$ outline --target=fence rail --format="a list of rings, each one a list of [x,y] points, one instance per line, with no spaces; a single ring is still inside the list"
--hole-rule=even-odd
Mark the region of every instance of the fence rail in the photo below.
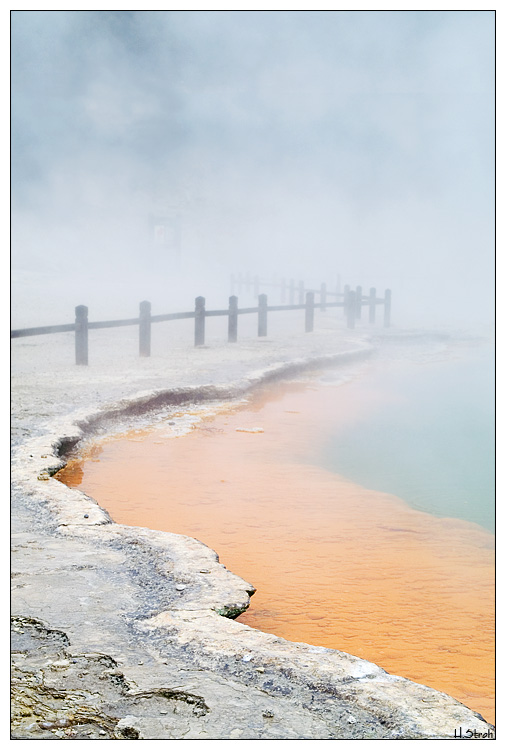
[[[384,309],[383,323],[386,328],[390,325],[391,305],[391,290],[386,290],[383,298],[377,297],[375,288],[371,288],[367,296],[362,293],[361,287],[352,290],[346,285],[343,293],[332,293],[337,299],[331,302],[327,300],[326,288],[323,283],[319,290],[304,290],[305,298],[303,302],[277,305],[268,305],[267,294],[258,294],[258,306],[238,308],[238,296],[233,295],[229,297],[229,305],[228,309],[206,310],[204,297],[196,297],[194,311],[155,315],[151,315],[151,303],[147,301],[140,302],[139,316],[135,318],[93,322],[88,321],[88,308],[83,305],[75,307],[75,322],[71,324],[16,329],[11,331],[11,338],[69,332],[75,332],[75,360],[78,365],[88,365],[88,330],[130,326],[135,325],[139,326],[139,355],[145,357],[151,356],[151,325],[155,323],[176,320],[195,319],[194,343],[196,347],[205,345],[205,320],[209,317],[228,317],[228,343],[237,343],[238,325],[238,316],[246,314],[258,314],[258,337],[267,336],[268,314],[282,311],[305,310],[305,332],[310,333],[314,327],[314,312],[316,308],[324,312],[329,308],[343,308],[348,328],[354,328],[356,320],[361,318],[362,308],[367,306],[369,311],[368,321],[371,325],[375,323],[376,306],[382,305]],[[320,294],[320,302],[315,302],[315,294]]]
[[[340,276],[338,274],[334,292],[330,290],[327,284],[322,283],[318,289],[308,288],[302,280],[296,283],[294,279],[281,278],[279,280],[275,278],[271,281],[264,280],[248,272],[245,274],[231,274],[231,294],[240,293],[244,290],[247,292],[253,291],[254,296],[258,297],[261,288],[270,287],[279,289],[280,293],[281,301],[284,302],[288,293],[290,303],[293,303],[297,293],[300,305],[304,303],[305,293],[310,291],[321,295],[322,299],[328,296],[342,297]]]

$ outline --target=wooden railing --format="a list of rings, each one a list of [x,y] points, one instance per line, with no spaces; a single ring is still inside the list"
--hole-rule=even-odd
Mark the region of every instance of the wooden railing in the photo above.
[[[194,344],[196,347],[205,345],[205,318],[221,316],[228,318],[228,343],[237,343],[238,329],[238,316],[245,314],[258,314],[258,337],[267,336],[268,313],[295,310],[305,310],[305,330],[308,334],[314,330],[314,309],[325,311],[329,308],[343,308],[348,328],[354,328],[356,320],[361,318],[363,306],[369,308],[368,320],[371,325],[375,323],[376,307],[381,304],[384,308],[383,323],[387,328],[390,324],[391,302],[391,291],[386,290],[383,298],[377,297],[375,288],[371,288],[367,296],[362,293],[361,286],[353,290],[345,285],[343,293],[328,293],[323,283],[318,291],[305,291],[305,298],[304,302],[275,305],[268,305],[267,294],[258,294],[258,304],[253,307],[238,308],[238,297],[234,295],[230,296],[228,309],[206,310],[204,297],[196,297],[194,311],[155,315],[151,315],[151,304],[148,300],[140,303],[139,316],[135,318],[94,322],[88,321],[88,308],[82,304],[75,308],[75,323],[69,324],[11,330],[11,338],[75,331],[75,360],[78,365],[88,365],[88,330],[137,325],[139,329],[139,356],[149,357],[151,353],[151,324],[175,320],[194,319]],[[315,293],[320,295],[320,302],[315,302]],[[329,294],[334,297],[336,301],[328,301]]]
[[[339,275],[333,292],[327,284],[322,283],[318,289],[313,289],[306,286],[305,282],[301,280],[296,283],[294,279],[279,278],[274,278],[270,281],[265,280],[258,276],[252,276],[249,272],[244,274],[233,274],[231,277],[231,294],[240,294],[244,291],[258,297],[260,293],[265,287],[274,288],[279,290],[280,300],[283,304],[288,297],[289,304],[294,304],[297,295],[299,303],[303,305],[306,291],[312,291],[318,295],[325,296],[342,297],[340,279]]]

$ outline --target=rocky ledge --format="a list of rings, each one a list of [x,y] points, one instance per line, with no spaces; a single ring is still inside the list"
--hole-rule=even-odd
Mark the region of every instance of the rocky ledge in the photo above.
[[[196,399],[197,391],[168,388],[114,401],[114,405],[78,410],[51,407],[51,389],[38,372],[22,379],[19,401],[14,400],[14,417],[18,416],[21,433],[13,456],[12,574],[13,698],[12,737],[16,739],[375,739],[452,738],[460,735],[492,737],[493,729],[481,716],[445,694],[390,674],[373,664],[339,651],[286,641],[236,622],[234,618],[247,607],[254,588],[221,565],[215,552],[193,538],[115,524],[93,499],[61,485],[52,475],[64,464],[66,452],[94,430],[104,430],[117,419],[131,419],[153,409],[168,408]],[[262,372],[246,380],[200,389],[200,396],[210,399],[244,394],[249,387],[293,369],[309,366],[311,358],[285,357],[278,368],[264,365],[273,352],[265,353]],[[363,345],[339,354],[346,360],[362,357],[371,348]],[[70,374],[58,389],[83,387],[84,380]],[[321,366],[326,358],[336,360],[336,353],[325,354],[323,345],[312,357]],[[40,387],[31,412],[22,397]]]

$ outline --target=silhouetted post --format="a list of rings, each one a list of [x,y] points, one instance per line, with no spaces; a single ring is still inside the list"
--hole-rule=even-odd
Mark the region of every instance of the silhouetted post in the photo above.
[[[258,298],[258,337],[267,336],[267,294],[260,294]]]
[[[258,275],[257,277],[256,275],[254,278],[253,286],[254,284],[254,294],[255,298],[258,297],[259,293],[259,284],[260,284]]]
[[[285,304],[286,298],[286,280],[284,277],[281,281],[281,302]]]
[[[347,328],[355,328],[356,304],[356,299],[355,292],[350,290],[348,293],[347,318]]]
[[[298,304],[303,306],[304,302],[304,283],[303,281],[299,281],[298,289],[299,295],[299,300]]]
[[[349,303],[349,298],[350,288],[349,284],[344,286],[343,299],[344,305],[343,310],[344,316],[346,319],[348,312],[347,314]]]
[[[313,331],[314,323],[314,292],[311,291],[306,293],[305,322],[305,332],[307,333]]]
[[[375,324],[375,318],[376,296],[376,288],[371,288],[369,292],[369,324]]]
[[[292,305],[294,304],[295,292],[295,283],[293,279],[290,280],[289,289],[289,304]]]
[[[230,296],[229,299],[228,327],[228,342],[233,343],[237,342],[238,318],[238,300],[237,296]]]
[[[195,299],[195,346],[203,346],[205,343],[205,297],[200,296]]]
[[[151,303],[148,301],[143,301],[140,303],[139,324],[139,356],[150,357],[151,341]]]
[[[320,292],[320,297],[321,309],[322,311],[326,311],[326,284],[322,282]]]
[[[385,290],[384,303],[384,327],[390,327],[391,305],[391,290]]]
[[[81,305],[75,308],[75,351],[76,365],[88,365],[88,307]]]
[[[356,296],[356,314],[357,320],[361,318],[362,296],[362,287],[357,285],[355,294]]]

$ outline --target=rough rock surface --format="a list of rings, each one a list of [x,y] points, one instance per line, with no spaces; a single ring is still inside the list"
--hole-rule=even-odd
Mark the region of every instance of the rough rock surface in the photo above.
[[[12,420],[13,426],[12,487],[12,738],[114,739],[157,738],[214,739],[451,738],[459,727],[485,733],[491,728],[480,716],[447,695],[389,674],[376,665],[335,650],[294,643],[252,629],[231,619],[244,611],[255,588],[221,566],[215,552],[193,538],[115,524],[91,497],[67,488],[53,478],[68,451],[87,438],[204,401],[212,403],[242,396],[254,385],[332,362],[354,367],[374,350],[365,334],[358,332],[352,337],[331,320],[320,331],[310,336],[285,335],[282,340],[247,340],[232,347],[215,342],[201,351],[173,342],[168,354],[141,361],[135,357],[135,334],[122,334],[132,345],[132,355],[118,349],[117,332],[100,332],[88,368],[74,366],[72,334],[14,340],[12,352]],[[431,348],[422,335],[416,346]],[[386,346],[397,356],[392,336]],[[413,337],[405,336],[405,346],[413,348]]]

